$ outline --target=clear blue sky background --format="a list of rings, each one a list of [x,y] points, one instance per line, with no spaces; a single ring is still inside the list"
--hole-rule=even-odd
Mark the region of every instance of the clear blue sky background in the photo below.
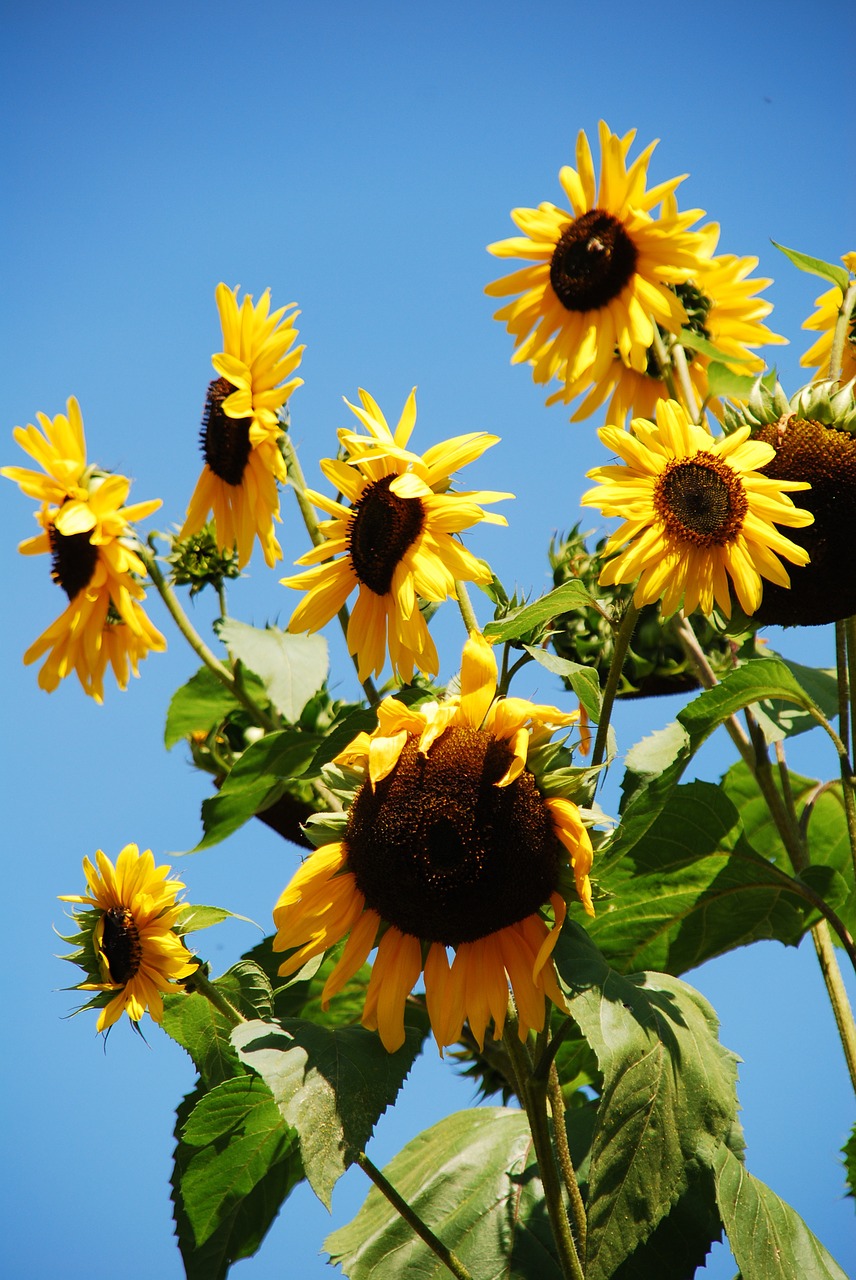
[[[305,386],[292,399],[294,433],[311,479],[349,416],[340,401],[365,385],[394,417],[413,383],[420,385],[416,448],[468,429],[497,431],[503,442],[471,469],[467,484],[516,491],[508,530],[480,529],[469,542],[509,582],[536,593],[548,587],[548,537],[578,519],[585,469],[604,460],[591,423],[571,427],[518,367],[482,287],[499,272],[483,246],[512,232],[509,209],[560,198],[557,169],[572,158],[577,129],[638,127],[640,144],[660,136],[652,178],[690,171],[680,202],[700,206],[722,224],[721,250],[759,256],[762,274],[775,276],[773,327],[795,339],[778,357],[786,385],[797,386],[800,327],[821,284],[794,271],[770,245],[770,237],[835,261],[853,245],[853,155],[846,156],[853,20],[849,3],[721,3],[716,6],[557,3],[314,4],[65,4],[37,1],[7,14],[2,49],[5,284],[2,462],[21,463],[10,429],[80,398],[91,457],[134,477],[133,498],[163,497],[161,528],[181,519],[200,466],[197,443],[201,405],[219,335],[213,292],[219,280],[301,303]],[[168,697],[197,667],[154,600],[150,611],[171,642],[124,695],[112,688],[100,709],[72,681],[48,697],[20,655],[63,606],[44,561],[19,558],[15,545],[34,530],[31,503],[3,481],[0,548],[6,602],[2,642],[6,925],[3,931],[7,1164],[0,1270],[10,1277],[82,1279],[120,1264],[126,1280],[181,1277],[168,1200],[173,1105],[194,1081],[189,1060],[154,1027],[147,1046],[121,1025],[102,1049],[89,1014],[69,1022],[71,969],[54,958],[64,915],[56,894],[81,891],[81,857],[136,841],[161,856],[194,846],[206,786],[179,749],[164,753],[161,730]],[[810,942],[794,953],[772,943],[735,953],[691,976],[720,1013],[723,1042],[743,1057],[740,1086],[750,1168],[794,1205],[846,1269],[856,1269],[852,1203],[845,1201],[838,1153],[853,1120],[853,1100]],[[258,823],[179,867],[192,900],[223,904],[268,926],[272,904],[296,864],[295,852]],[[353,1169],[335,1192],[332,1221],[305,1187],[290,1199],[257,1258],[237,1266],[240,1278],[330,1275],[318,1252],[323,1234],[352,1217],[368,1187]],[[428,1051],[405,1088],[399,1109],[381,1120],[371,1154],[381,1164],[422,1127],[472,1100],[472,1091]],[[234,612],[249,622],[286,621],[295,599],[257,557],[231,597]],[[622,748],[674,717],[679,704],[665,699],[622,710],[617,727]],[[259,936],[233,922],[200,938],[218,972]],[[770,639],[790,657],[830,664],[833,636],[826,629]],[[792,755],[794,765],[828,778],[836,767],[823,742],[808,739]],[[450,609],[438,628],[445,678],[455,670],[463,633]],[[307,545],[286,499],[284,572]],[[713,779],[732,761],[727,741],[708,747],[698,773]],[[550,701],[558,692],[542,671],[517,691]],[[353,692],[340,641],[330,637],[341,691]],[[720,1247],[706,1274],[730,1278],[735,1264]],[[212,616],[204,600],[194,610],[200,627]]]

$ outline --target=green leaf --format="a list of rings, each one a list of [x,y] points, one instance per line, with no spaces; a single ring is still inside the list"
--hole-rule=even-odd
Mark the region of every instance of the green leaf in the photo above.
[[[191,1057],[204,1085],[212,1087],[233,1076],[246,1074],[246,1069],[240,1061],[231,1041],[232,1024],[204,996],[197,994],[176,994],[164,996],[163,1028],[169,1036],[182,1046]],[[271,1006],[270,984],[259,966],[248,960],[241,960],[213,983],[238,1011],[251,1018],[267,1014]]]
[[[307,702],[320,690],[327,676],[329,666],[326,640],[321,635],[291,634],[272,627],[259,629],[230,618],[219,622],[216,629],[220,638],[228,648],[232,656],[260,678],[272,703],[289,723],[295,723]]]
[[[688,328],[682,328],[678,334],[678,341],[682,347],[696,352],[707,357],[712,360],[720,362],[726,365],[732,361],[739,363],[739,358],[730,355],[719,348],[703,336]],[[754,379],[750,380],[754,383]]]
[[[225,1276],[231,1263],[256,1251],[286,1196],[302,1178],[296,1135],[287,1128],[265,1084],[252,1075],[228,1080],[207,1092],[190,1096],[179,1117],[173,1186],[180,1245],[188,1277],[210,1280]]]
[[[498,1280],[502,1277],[561,1280],[562,1273],[543,1206],[543,1195],[525,1114],[519,1110],[483,1107],[450,1115],[411,1141],[384,1169],[385,1176],[448,1248],[452,1250],[478,1280]],[[355,1219],[326,1238],[324,1247],[352,1280],[448,1280],[448,1270],[374,1187]]]
[[[810,696],[797,679],[789,665],[779,658],[762,658],[750,660],[730,673],[715,687],[704,692],[688,704],[677,718],[690,735],[691,751],[695,751],[714,729],[739,710],[774,698],[809,710],[813,704]],[[776,735],[779,739],[785,736],[784,731],[778,731]]]
[[[846,1196],[851,1199],[856,1197],[856,1124],[842,1150],[844,1161],[847,1189]]]
[[[516,609],[497,621],[489,622],[484,628],[484,635],[493,642],[514,640],[533,632],[555,617],[570,610],[593,605],[594,600],[579,581],[571,580],[529,604]]]
[[[177,922],[177,927],[182,935],[198,931],[216,925],[229,918],[240,920],[247,923],[254,924],[249,918],[230,911],[224,908],[194,904],[187,904],[182,910]]]
[[[333,997],[327,1009],[322,1008],[321,995],[328,976],[340,959],[345,943],[340,943],[316,961],[310,961],[299,974],[286,981],[279,976],[278,969],[290,953],[274,952],[272,948],[273,936],[269,936],[243,958],[258,965],[263,971],[274,993],[274,1014],[277,1019],[301,1018],[323,1026],[337,1027],[360,1024],[372,967],[367,963],[350,979],[343,990]]]
[[[282,795],[285,781],[299,777],[304,773],[318,747],[318,736],[289,728],[266,735],[250,745],[238,759],[218,792],[202,802],[203,837],[191,852],[197,852],[214,845],[239,828],[255,814],[269,807]]]
[[[623,971],[647,968],[679,974],[716,955],[757,940],[772,938],[794,946],[817,917],[813,909],[793,891],[781,870],[756,853],[744,835],[738,811],[719,787],[701,781],[677,787],[647,828],[626,847],[621,832],[598,870],[598,885],[612,896],[598,905],[597,917],[588,925],[588,932],[613,965]]]
[[[589,1176],[587,1280],[610,1280],[619,1266],[644,1242],[690,1187],[692,1171],[708,1163],[716,1144],[726,1141],[736,1121],[736,1058],[718,1043],[716,1016],[705,1000],[689,986],[664,974],[639,974],[626,978],[613,971],[582,929],[566,921],[553,955],[573,1016],[596,1053],[605,1081],[595,1129]]]
[[[384,1050],[378,1035],[361,1027],[327,1028],[299,1019],[287,1019],[280,1024],[256,1022],[245,1023],[233,1030],[232,1039],[243,1063],[259,1074],[269,1087],[287,1124],[297,1130],[305,1173],[317,1196],[329,1208],[333,1185],[367,1143],[379,1116],[393,1103],[421,1047],[426,1029],[407,1026],[405,1044],[393,1055]]]
[[[203,666],[189,681],[175,692],[169,704],[164,735],[167,749],[196,732],[207,732],[241,706],[233,695],[208,667]]]
[[[689,1186],[666,1216],[661,1220],[648,1238],[637,1246],[633,1252],[615,1271],[611,1280],[684,1280],[695,1275],[697,1268],[703,1264],[713,1242],[722,1240],[722,1225],[715,1199],[714,1182],[711,1170],[694,1164],[688,1172]]]
[[[716,1190],[718,1205],[734,1256],[739,1266],[742,1280],[793,1280],[798,1277],[814,1280],[847,1280],[846,1275],[792,1208],[779,1198],[763,1183],[751,1176],[740,1161],[723,1145],[715,1153]]]
[[[787,248],[771,239],[772,244],[784,254],[799,269],[804,272],[813,274],[830,281],[841,289],[843,294],[849,283],[849,273],[841,266],[832,264],[818,258]]]
[[[562,658],[553,653],[538,646],[523,645],[524,649],[541,665],[551,672],[568,680],[580,702],[593,722],[598,723],[600,718],[602,702],[600,684],[597,672],[594,668]]]
[[[711,397],[725,397],[737,400],[748,400],[757,380],[755,376],[738,374],[732,371],[727,365],[719,360],[712,360],[707,369],[707,380],[708,392]]]

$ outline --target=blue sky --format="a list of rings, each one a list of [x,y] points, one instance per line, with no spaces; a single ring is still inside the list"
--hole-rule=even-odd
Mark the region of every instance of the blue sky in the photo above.
[[[653,181],[688,171],[680,204],[699,206],[722,225],[720,250],[759,257],[759,274],[774,276],[772,326],[793,342],[775,353],[787,388],[798,386],[799,328],[821,286],[782,260],[770,238],[832,260],[852,248],[853,156],[847,159],[840,52],[854,36],[848,4],[724,3],[705,11],[682,4],[586,6],[571,3],[283,6],[270,3],[66,4],[36,2],[7,17],[0,91],[11,127],[3,143],[5,286],[2,462],[21,463],[10,429],[80,398],[91,457],[134,478],[133,499],[164,498],[158,528],[180,521],[199,469],[197,438],[202,400],[220,338],[213,292],[219,280],[300,304],[305,384],[291,400],[295,436],[310,483],[348,416],[341,399],[366,386],[392,417],[418,383],[417,449],[465,430],[493,430],[503,441],[470,470],[467,485],[515,491],[507,529],[478,529],[468,543],[509,583],[537,593],[548,587],[547,541],[578,519],[585,469],[604,461],[592,423],[570,426],[519,366],[482,290],[500,271],[483,246],[512,232],[509,209],[560,198],[557,169],[571,161],[578,128],[637,128],[639,145],[662,138],[651,167]],[[63,606],[44,563],[17,556],[16,544],[33,531],[32,504],[4,481],[0,549],[7,600],[3,633],[4,795],[9,898],[3,934],[6,1018],[14,1030],[4,1062],[15,1175],[7,1179],[0,1267],[8,1275],[85,1277],[119,1255],[128,1280],[182,1276],[167,1200],[173,1106],[194,1081],[189,1060],[154,1027],[147,1046],[120,1026],[103,1050],[89,1015],[65,1021],[75,997],[57,992],[74,974],[54,958],[64,917],[55,895],[81,891],[81,857],[136,841],[162,857],[195,844],[206,785],[178,749],[164,753],[161,727],[169,695],[197,666],[154,600],[150,610],[171,648],[144,663],[141,679],[97,708],[72,681],[48,697],[20,655]],[[853,1102],[815,958],[809,942],[793,953],[771,943],[718,960],[692,977],[722,1017],[722,1040],[743,1058],[740,1089],[750,1169],[796,1206],[845,1268],[856,1268],[851,1204],[843,1200],[838,1151],[852,1123]],[[192,900],[223,904],[268,926],[272,904],[295,865],[295,853],[259,824],[178,866]],[[235,1268],[239,1278],[332,1275],[317,1254],[324,1233],[350,1219],[368,1188],[356,1169],[337,1188],[332,1221],[304,1187],[288,1203],[258,1257]],[[428,1053],[378,1131],[372,1158],[381,1164],[422,1127],[473,1100],[471,1090]],[[231,595],[233,612],[249,622],[286,621],[295,599],[257,557]],[[663,699],[620,711],[621,749],[673,717],[680,704]],[[201,938],[215,971],[225,969],[259,935],[233,922]],[[828,665],[834,656],[830,629],[770,638],[788,657]],[[437,627],[444,677],[455,670],[461,626],[449,609]],[[811,737],[793,753],[794,766],[828,778],[836,765]],[[285,497],[283,573],[308,545]],[[699,775],[714,779],[732,761],[727,742],[714,742],[699,761]],[[353,693],[340,641],[330,638],[340,690]],[[730,1278],[735,1266],[719,1249],[707,1274]],[[519,693],[556,697],[543,672]],[[204,599],[193,610],[200,628],[212,617]]]

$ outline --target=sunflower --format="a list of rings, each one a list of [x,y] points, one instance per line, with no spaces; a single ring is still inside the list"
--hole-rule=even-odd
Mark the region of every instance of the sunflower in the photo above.
[[[801,366],[815,369],[814,380],[827,378],[834,331],[842,298],[842,291],[836,284],[815,300],[816,312],[801,325],[805,330],[818,331],[821,335],[800,359]],[[856,377],[856,312],[851,316],[843,353],[841,382],[846,383]],[[842,256],[842,262],[851,274],[856,273],[856,252],[850,252]]]
[[[812,513],[795,507],[786,493],[810,487],[801,481],[773,480],[758,473],[776,453],[771,445],[750,438],[749,426],[717,439],[691,421],[681,405],[669,399],[656,404],[656,424],[638,417],[631,422],[631,433],[611,425],[598,431],[604,445],[623,459],[625,466],[609,465],[587,472],[599,485],[582,496],[581,504],[599,508],[604,515],[624,517],[623,525],[607,542],[605,554],[616,553],[599,576],[604,585],[638,581],[633,599],[638,608],[661,598],[664,617],[676,612],[682,605],[688,614],[698,608],[710,615],[715,602],[727,617],[731,611],[728,575],[732,578],[740,605],[749,616],[760,607],[763,577],[786,588],[790,581],[779,556],[799,566],[808,562],[808,553],[777,530],[776,523],[800,529],[812,523]]]
[[[361,388],[359,407],[344,401],[370,433],[368,437],[346,428],[337,432],[347,460],[321,460],[321,469],[350,506],[307,489],[308,500],[331,517],[319,526],[325,540],[295,562],[314,567],[282,580],[283,585],[308,592],[289,622],[290,631],[317,631],[340,610],[355,587],[359,592],[348,626],[348,652],[357,656],[360,680],[382,671],[388,646],[392,666],[405,682],[413,678],[414,667],[431,676],[438,672],[438,657],[416,597],[436,603],[456,597],[455,580],[490,583],[491,571],[460,544],[455,535],[481,521],[505,525],[505,518],[485,511],[480,504],[513,496],[494,492],[447,493],[452,471],[480,457],[499,438],[482,432],[459,436],[432,447],[422,456],[406,450],[416,419],[415,387],[410,393],[394,433],[374,399]]]
[[[114,866],[101,850],[96,852],[97,867],[86,857],[82,862],[89,892],[83,895],[61,895],[60,900],[92,908],[72,914],[82,930],[68,941],[78,943],[78,950],[66,958],[84,968],[91,980],[80,984],[75,989],[100,993],[86,1007],[100,1007],[96,1031],[107,1031],[126,1011],[131,1022],[137,1025],[147,1009],[154,1021],[161,1022],[163,1010],[161,993],[175,991],[175,983],[187,978],[198,967],[174,929],[186,907],[176,904],[176,896],[185,885],[174,879],[167,880],[168,866],[156,867],[151,850],[140,854],[137,844],[129,844],[122,849]]]
[[[650,213],[684,179],[677,176],[646,191],[647,166],[657,142],[650,144],[628,168],[627,158],[636,130],[619,137],[600,121],[601,170],[597,189],[588,137],[581,130],[576,148],[577,170],[565,165],[558,175],[571,211],[544,202],[536,209],[515,209],[511,217],[524,234],[488,246],[495,256],[530,259],[532,264],[486,286],[490,297],[521,295],[495,313],[515,339],[514,361],[530,361],[536,383],[555,377],[573,383],[587,373],[589,382],[600,382],[610,369],[616,351],[628,367],[644,374],[655,323],[675,335],[687,321],[686,311],[671,286],[696,275],[701,268],[698,234],[687,230],[701,215],[700,209],[678,213],[676,206],[655,219]]]
[[[215,290],[225,349],[211,358],[218,377],[209,384],[203,415],[201,441],[205,464],[192,496],[180,537],[184,538],[202,529],[212,511],[219,548],[230,551],[237,546],[240,567],[248,562],[257,535],[268,567],[283,556],[272,523],[280,520],[277,482],[286,483],[286,471],[279,444],[283,431],[277,413],[304,379],[290,377],[300,364],[304,346],[290,350],[298,334],[293,302],[269,315],[270,293],[267,289],[256,305],[248,294],[239,307],[236,293],[221,282]]]
[[[146,595],[139,579],[145,576],[145,566],[133,548],[132,522],[145,518],[161,506],[160,499],[126,506],[131,481],[119,474],[108,474],[87,463],[83,424],[78,402],[72,396],[67,403],[67,415],[37,415],[42,431],[33,425],[14,429],[14,437],[23,449],[40,464],[44,471],[5,466],[0,474],[15,481],[26,495],[41,501],[36,517],[42,532],[20,544],[19,549],[25,555],[50,553],[52,578],[66,592],[69,602],[65,610],[24,653],[25,665],[49,654],[38,676],[40,687],[52,692],[71,671],[75,671],[86,693],[102,702],[104,674],[109,663],[121,688],[126,688],[130,669],[137,675],[139,662],[152,650],[164,650],[166,642],[140,607]]]
[[[574,724],[578,715],[516,698],[495,699],[498,667],[485,638],[473,633],[464,646],[459,695],[414,709],[390,696],[379,705],[377,730],[354,739],[335,761],[362,779],[347,815],[343,839],[317,849],[298,870],[276,904],[274,950],[296,949],[279,970],[286,977],[348,935],[348,941],[322,992],[324,1005],[346,984],[378,946],[361,1019],[392,1053],[403,1043],[405,1000],[422,972],[430,1021],[440,1050],[458,1040],[466,1019],[481,1047],[491,1018],[496,1039],[502,1036],[510,983],[519,1012],[521,1037],[544,1026],[546,997],[563,1004],[550,957],[565,915],[571,880],[586,911],[593,915],[589,877],[593,850],[578,809],[541,765],[556,747],[548,741],[554,729]]]
[[[771,279],[750,277],[758,262],[758,258],[714,254],[719,235],[719,226],[713,222],[697,233],[701,265],[697,276],[672,286],[687,315],[686,328],[715,347],[728,359],[729,369],[738,374],[755,374],[765,363],[752,349],[765,345],[787,342],[761,322],[772,310],[772,304],[756,295],[773,283]],[[615,351],[609,366],[598,380],[587,370],[549,397],[547,404],[566,403],[585,393],[585,398],[570,420],[574,422],[590,417],[610,396],[606,420],[624,423],[628,415],[652,418],[657,403],[670,397],[653,348],[648,348],[645,370],[636,370]],[[707,401],[709,394],[707,373],[710,357],[687,348],[688,372],[699,403]],[[676,209],[672,196],[663,201],[666,209]],[[712,401],[710,407],[719,414],[719,401]],[[661,334],[668,348],[668,335],[661,329]]]

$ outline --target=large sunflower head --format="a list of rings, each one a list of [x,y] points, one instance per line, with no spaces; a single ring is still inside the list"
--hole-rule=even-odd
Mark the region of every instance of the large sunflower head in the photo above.
[[[404,1042],[404,1002],[423,972],[428,1010],[439,1049],[456,1042],[466,1019],[480,1044],[492,1019],[496,1039],[502,1034],[510,985],[517,1003],[521,1037],[544,1026],[546,997],[562,1004],[550,956],[566,913],[565,895],[576,893],[588,913],[593,915],[589,877],[593,849],[578,809],[544,767],[553,730],[573,724],[578,715],[515,698],[494,699],[498,670],[489,644],[476,634],[464,646],[459,696],[411,709],[391,696],[380,704],[376,731],[359,735],[336,760],[362,779],[348,811],[342,840],[318,848],[296,873],[275,906],[276,950],[294,950],[279,970],[285,976],[347,936],[347,943],[323,990],[324,1002],[335,996],[378,946],[363,1012],[363,1025],[377,1029],[386,1048],[393,1052]]]
[[[416,455],[407,448],[416,418],[415,389],[411,390],[394,432],[371,395],[360,389],[360,405],[347,404],[369,435],[345,428],[338,433],[346,458],[322,460],[321,469],[348,504],[307,490],[308,500],[331,517],[319,525],[324,540],[295,563],[313,567],[282,580],[284,585],[308,592],[288,623],[291,631],[317,631],[340,610],[355,588],[359,591],[348,625],[348,651],[357,656],[360,680],[382,671],[388,649],[393,669],[408,682],[416,669],[433,676],[438,672],[438,655],[419,606],[419,599],[435,603],[456,597],[455,580],[482,583],[491,581],[490,569],[464,548],[456,535],[480,522],[506,524],[504,517],[484,511],[482,504],[513,495],[493,492],[449,493],[452,471],[480,457],[499,438],[482,432],[457,436]]]
[[[815,299],[816,311],[801,325],[804,329],[819,332],[820,336],[800,359],[801,366],[815,369],[814,378],[820,380],[828,377],[828,369],[832,348],[833,336],[839,309],[842,303],[842,291],[836,284]],[[856,378],[856,312],[851,317],[844,346],[841,376],[842,384]],[[856,252],[850,252],[842,256],[843,264],[851,274],[856,274]]]
[[[772,310],[772,303],[756,296],[773,282],[767,278],[752,278],[751,273],[758,265],[757,258],[714,253],[719,235],[719,226],[713,222],[697,233],[700,259],[698,274],[671,287],[687,314],[684,329],[723,353],[732,372],[747,376],[763,368],[764,360],[755,353],[755,348],[787,341],[762,323]],[[586,396],[570,419],[575,422],[588,417],[608,399],[607,421],[624,424],[628,416],[653,418],[657,402],[669,398],[669,391],[653,347],[648,348],[645,369],[636,369],[615,350],[612,361],[599,379],[587,370],[552,395],[546,403],[569,403],[581,395]],[[711,356],[687,347],[689,379],[700,404],[708,401],[711,409],[720,416],[722,410],[718,400],[709,401],[708,371]],[[660,325],[660,336],[667,351],[674,338]],[[673,196],[664,200],[664,210],[677,212]]]
[[[608,425],[599,432],[600,440],[625,463],[600,467],[587,473],[599,483],[582,497],[582,504],[600,509],[605,516],[623,516],[624,523],[609,540],[604,552],[615,553],[600,575],[604,584],[637,582],[633,600],[638,607],[660,599],[665,617],[683,607],[687,615],[697,608],[710,615],[715,603],[727,618],[731,614],[730,578],[744,613],[754,614],[762,601],[762,577],[786,587],[790,581],[780,557],[800,566],[808,562],[807,552],[781,533],[776,525],[801,528],[812,523],[811,512],[795,507],[787,493],[809,487],[801,481],[775,480],[759,473],[775,454],[771,445],[751,438],[749,426],[717,439],[691,421],[681,405],[669,399],[656,405],[656,423],[639,418],[632,420],[630,432]]]
[[[577,169],[565,165],[558,175],[570,208],[543,203],[537,209],[519,208],[510,215],[524,234],[488,246],[495,256],[528,259],[530,264],[487,286],[490,297],[518,296],[495,312],[515,340],[514,361],[530,361],[535,381],[575,382],[586,374],[589,382],[600,382],[611,366],[616,352],[628,367],[644,374],[655,323],[670,333],[677,333],[688,317],[672,286],[696,275],[701,265],[698,234],[688,230],[701,214],[700,209],[679,213],[675,205],[654,218],[651,211],[683,180],[679,176],[646,190],[647,167],[657,142],[650,144],[628,167],[627,158],[636,130],[619,137],[600,121],[601,168],[598,185],[587,136],[581,130],[577,144]]]
[[[96,1031],[106,1031],[126,1012],[133,1025],[139,1023],[147,1009],[154,1021],[161,1022],[163,1010],[162,993],[175,991],[177,983],[194,973],[197,966],[175,929],[186,907],[175,902],[183,883],[167,878],[169,866],[156,867],[150,850],[141,854],[135,843],[123,847],[114,866],[102,851],[96,851],[96,865],[84,857],[83,866],[88,892],[81,895],[62,895],[59,900],[82,905],[83,910],[72,912],[80,932],[64,940],[77,945],[76,951],[65,958],[83,967],[88,980],[77,985],[77,990],[98,992],[84,1008],[100,1008]]]
[[[220,283],[215,295],[222,325],[224,350],[211,357],[217,376],[207,388],[200,445],[206,462],[192,497],[180,538],[200,531],[213,511],[215,533],[220,547],[230,552],[236,546],[241,567],[248,562],[257,536],[267,564],[271,567],[282,554],[272,523],[280,520],[277,482],[285,483],[286,471],[279,445],[282,429],[278,414],[303,379],[292,376],[300,363],[304,346],[291,349],[297,336],[295,303],[270,313],[270,293],[267,289],[255,305],[249,294],[238,305],[237,292]]]
[[[42,532],[22,542],[19,549],[25,555],[50,554],[52,578],[68,596],[68,606],[23,655],[25,664],[49,654],[39,674],[39,685],[51,692],[70,671],[76,672],[85,691],[100,702],[103,697],[103,678],[109,662],[121,688],[127,687],[129,669],[136,674],[139,662],[151,649],[164,650],[165,641],[143,612],[145,566],[134,548],[133,524],[160,508],[160,499],[126,506],[131,481],[121,475],[107,473],[86,462],[86,449],[79,404],[71,397],[65,415],[38,415],[42,431],[32,425],[14,430],[14,437],[24,450],[42,466],[43,472],[19,467],[4,467],[0,473],[16,482],[27,495],[41,501],[35,516]]]

